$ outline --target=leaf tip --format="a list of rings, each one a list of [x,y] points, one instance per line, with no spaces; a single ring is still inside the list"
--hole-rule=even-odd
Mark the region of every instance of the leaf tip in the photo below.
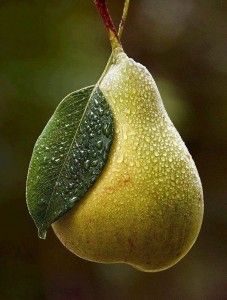
[[[38,235],[40,239],[46,239],[46,237],[47,231],[44,229],[38,229]]]

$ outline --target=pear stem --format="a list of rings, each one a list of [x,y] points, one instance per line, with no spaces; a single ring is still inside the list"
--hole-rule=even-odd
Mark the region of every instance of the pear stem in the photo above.
[[[118,31],[118,35],[119,39],[121,39],[125,25],[128,14],[129,7],[130,3],[130,0],[125,0],[123,11],[122,17],[121,20]]]
[[[118,30],[118,39],[119,41],[121,37],[125,26],[125,24],[127,17],[129,8],[130,0],[125,0],[123,11],[122,18],[121,16],[121,21]],[[100,78],[97,83],[97,87],[99,85],[107,72],[110,67],[112,63],[113,57],[114,56],[112,51],[105,68]],[[120,46],[122,45],[120,44],[119,44]],[[114,48],[113,49],[114,51]]]
[[[105,26],[109,34],[110,42],[111,42],[112,50],[120,46],[121,48],[121,43],[119,39],[118,34],[116,30],[115,26],[109,13],[109,11],[107,5],[107,0],[93,0],[99,12],[99,13],[103,20]]]

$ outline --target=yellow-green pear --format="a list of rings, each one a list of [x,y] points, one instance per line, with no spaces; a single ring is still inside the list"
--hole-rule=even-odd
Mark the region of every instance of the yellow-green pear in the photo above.
[[[67,213],[53,224],[53,228],[60,241],[71,251],[80,257],[92,261],[104,263],[125,263],[144,271],[153,272],[166,269],[178,262],[189,250],[194,243],[200,230],[203,216],[203,194],[200,179],[194,162],[179,134],[169,118],[154,80],[148,70],[143,66],[127,56],[120,46],[114,50],[112,64],[100,83],[100,88],[111,108],[114,118],[115,134],[108,160],[99,178],[82,199]]]

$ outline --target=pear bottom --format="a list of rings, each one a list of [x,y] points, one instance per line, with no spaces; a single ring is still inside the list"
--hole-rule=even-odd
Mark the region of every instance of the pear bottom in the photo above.
[[[172,206],[166,207],[165,211],[161,216],[158,212],[158,208],[153,208],[153,214],[150,209],[152,205],[147,209],[141,205],[129,206],[127,201],[115,204],[111,204],[111,213],[109,213],[109,205],[104,202],[101,206],[97,198],[98,205],[89,203],[89,199],[85,199],[79,203],[70,211],[52,225],[57,236],[62,243],[67,248],[73,253],[82,258],[90,261],[102,263],[126,263],[141,271],[148,272],[155,272],[164,270],[176,264],[190,249],[194,243],[198,235],[200,229],[202,217],[202,209],[194,209],[188,212],[186,218],[183,209],[178,210]]]

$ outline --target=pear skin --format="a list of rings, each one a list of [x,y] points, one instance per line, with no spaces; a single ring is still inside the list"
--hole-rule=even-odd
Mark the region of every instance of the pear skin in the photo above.
[[[80,201],[66,214],[53,224],[53,228],[60,241],[71,251],[78,256],[87,260],[104,263],[126,263],[142,271],[153,272],[166,269],[177,263],[190,249],[194,243],[200,230],[203,216],[203,193],[200,179],[195,165],[183,141],[168,116],[156,85],[151,75],[146,68],[127,56],[119,47],[114,54],[114,61],[101,82],[100,87],[113,112],[115,123],[115,135],[109,158],[105,167],[94,185]]]

